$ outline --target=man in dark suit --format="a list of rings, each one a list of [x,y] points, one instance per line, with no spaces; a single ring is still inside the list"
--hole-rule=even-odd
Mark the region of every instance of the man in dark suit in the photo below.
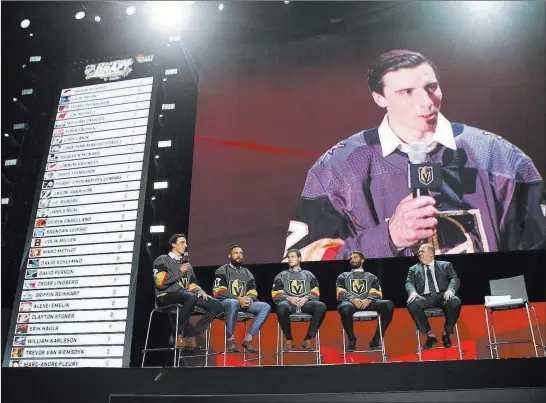
[[[444,311],[445,315],[444,331],[442,336],[442,340],[445,347],[451,347],[452,343],[450,338],[460,313],[461,307],[461,301],[455,295],[460,285],[460,281],[451,263],[443,261],[434,261],[435,254],[434,247],[430,244],[423,244],[419,249],[418,254],[420,263],[410,267],[407,277],[405,288],[409,295],[408,301],[408,310],[418,328],[427,338],[423,348],[428,349],[438,342],[424,312],[428,308],[440,307]]]

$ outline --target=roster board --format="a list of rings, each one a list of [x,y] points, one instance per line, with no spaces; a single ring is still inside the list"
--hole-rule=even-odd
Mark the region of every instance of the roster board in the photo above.
[[[155,98],[155,84],[153,56],[136,55],[138,57],[93,64],[75,69],[60,91],[41,174],[31,221],[3,365],[11,367],[121,367],[129,364],[134,292],[138,259]]]

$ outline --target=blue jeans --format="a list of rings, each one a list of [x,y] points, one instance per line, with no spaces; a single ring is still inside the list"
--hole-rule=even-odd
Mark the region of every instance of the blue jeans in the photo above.
[[[256,315],[252,322],[252,323],[248,332],[251,336],[255,336],[266,321],[271,309],[270,305],[266,303],[257,301],[251,303],[251,305],[247,308],[242,308],[236,299],[225,299],[221,301],[224,308],[225,317],[226,333],[228,340],[232,337],[235,330],[235,326],[237,321],[237,314],[239,310]]]

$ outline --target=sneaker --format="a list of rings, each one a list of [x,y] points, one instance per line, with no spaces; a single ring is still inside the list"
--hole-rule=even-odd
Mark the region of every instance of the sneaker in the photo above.
[[[294,347],[294,343],[293,340],[286,340],[285,344],[283,348],[284,351],[292,351]]]
[[[256,354],[258,354],[258,349],[253,346],[251,341],[247,341],[249,342],[244,342],[243,341],[242,346],[247,353]]]
[[[349,340],[348,346],[347,347],[347,351],[350,352],[354,352],[356,349],[357,343],[356,339],[352,340]]]
[[[309,339],[307,339],[302,342],[302,348],[307,351],[315,351],[314,346],[313,348],[312,341]]]
[[[234,339],[229,339],[231,340],[227,340],[226,347],[226,352],[231,353],[236,353],[240,352],[240,351],[236,345]]]

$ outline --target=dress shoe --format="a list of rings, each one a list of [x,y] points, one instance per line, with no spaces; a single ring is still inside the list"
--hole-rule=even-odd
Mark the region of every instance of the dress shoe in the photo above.
[[[422,348],[423,349],[428,349],[432,348],[432,346],[438,342],[436,337],[434,336],[427,336],[426,342],[424,344]]]
[[[442,336],[442,341],[445,348],[449,348],[452,347],[452,342],[448,333],[444,333]]]
[[[285,344],[283,348],[284,351],[292,351],[294,347],[294,343],[293,340],[286,340]]]
[[[354,352],[356,350],[357,344],[357,340],[355,339],[353,340],[349,340],[348,346],[347,347],[347,351],[350,352]]]
[[[253,346],[251,341],[247,341],[249,342],[244,342],[242,343],[242,347],[244,348],[247,353],[256,354],[258,354],[258,349]]]
[[[379,340],[378,340],[374,338],[370,341],[369,346],[370,350],[375,351],[380,351],[382,350],[382,346]]]
[[[302,348],[307,351],[315,351],[314,346],[313,348],[312,341],[309,339],[305,339],[307,340],[303,340],[302,344]]]
[[[234,339],[230,339],[232,340],[227,340],[226,347],[226,352],[231,353],[236,353],[240,352],[240,351],[236,345]]]

